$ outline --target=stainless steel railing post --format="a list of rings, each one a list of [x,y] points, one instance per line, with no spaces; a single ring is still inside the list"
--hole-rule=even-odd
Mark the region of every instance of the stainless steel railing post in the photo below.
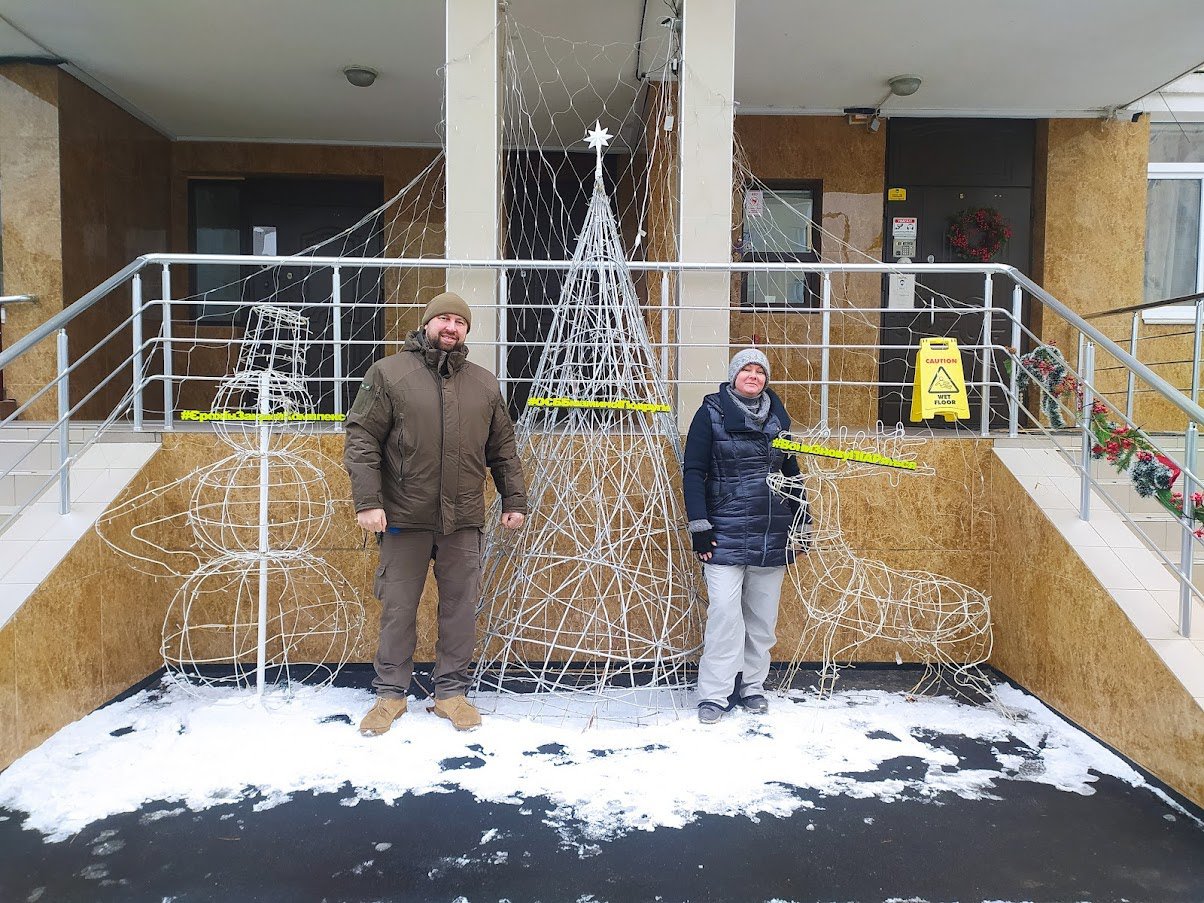
[[[166,431],[174,429],[174,389],[173,378],[171,283],[170,264],[164,264],[162,268],[162,326],[163,392],[164,400],[163,429]]]
[[[990,374],[993,343],[992,322],[993,284],[992,274],[988,272],[984,278],[983,313],[980,365],[981,390],[980,433],[985,439],[989,434],[991,393],[990,392]]]
[[[1021,319],[1023,299],[1023,290],[1021,286],[1015,284],[1012,294],[1012,318],[1010,343],[1015,359],[1010,369],[1009,384],[1009,437],[1014,438],[1018,435],[1019,401],[1018,394],[1019,365],[1021,334]]]
[[[1127,376],[1126,385],[1126,418],[1131,422],[1133,418],[1135,402],[1135,373],[1130,369]],[[1137,355],[1139,335],[1140,312],[1135,312],[1132,319],[1129,352],[1135,359]]]
[[[1200,487],[1189,477],[1197,468],[1198,428],[1196,423],[1190,422],[1186,430],[1185,437],[1184,466],[1185,478],[1183,488],[1182,514],[1180,519],[1182,531],[1180,555],[1180,596],[1179,631],[1182,636],[1190,638],[1191,634],[1194,552],[1195,506],[1191,497]]]
[[[1094,399],[1092,387],[1094,366],[1095,343],[1089,341],[1084,343],[1083,359],[1080,374],[1082,382],[1082,407],[1079,413],[1082,445],[1081,451],[1080,520],[1087,521],[1090,517],[1091,468],[1093,437],[1091,430],[1091,414],[1094,404]]]
[[[670,378],[670,351],[669,347],[670,333],[669,307],[670,293],[669,274],[666,272],[661,274],[660,283],[660,306],[661,365],[663,378],[668,382]]]
[[[509,342],[509,317],[508,274],[505,268],[498,268],[498,292],[499,306],[496,313],[499,338],[496,359],[496,370],[503,400],[509,402],[511,391],[509,380],[508,358]]]
[[[140,272],[132,275],[131,290],[132,318],[131,322],[133,359],[132,364],[132,404],[133,424],[135,431],[142,431],[144,410],[143,401],[143,340],[142,295],[142,281]]]
[[[1199,404],[1201,352],[1201,338],[1204,331],[1204,298],[1196,301],[1195,310],[1191,387],[1191,398],[1194,403]]]
[[[59,441],[60,513],[64,515],[70,513],[70,436],[69,353],[67,332],[65,328],[59,330],[57,337],[58,401]]]
[[[337,415],[344,414],[343,381],[344,372],[343,351],[341,287],[341,268],[337,266],[332,268],[332,336],[333,392],[333,412]],[[342,429],[342,423],[336,423],[336,429]]]
[[[822,305],[821,374],[820,399],[820,414],[819,423],[822,427],[829,423],[830,374],[831,360],[830,344],[832,307],[831,302],[831,274],[825,271],[823,275],[821,301]]]

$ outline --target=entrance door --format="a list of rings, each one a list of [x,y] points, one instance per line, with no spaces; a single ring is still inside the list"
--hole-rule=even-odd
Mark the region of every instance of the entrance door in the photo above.
[[[309,343],[306,363],[310,394],[318,412],[334,411],[334,355],[343,356],[342,411],[346,412],[367,368],[380,355],[381,325],[381,269],[340,268],[342,346],[335,349],[332,311],[333,269],[283,266],[256,275],[251,284],[255,298],[288,305],[309,318]],[[244,182],[244,208],[252,243],[259,242],[274,229],[276,255],[295,254],[333,238],[355,225],[383,202],[383,185],[378,181],[366,181],[262,178]],[[381,255],[381,234],[375,217],[352,231],[346,237],[316,250],[318,256],[372,257]]]
[[[896,218],[916,218],[916,247],[911,259],[918,263],[967,263],[955,254],[946,237],[951,220],[962,211],[990,207],[999,211],[1014,233],[991,262],[1009,264],[1028,272],[1031,260],[1031,220],[1034,123],[1021,120],[948,120],[894,119],[888,125],[887,188],[905,190],[906,200],[885,201],[884,261],[893,262],[900,258],[892,255]],[[923,276],[917,283],[914,310],[885,311],[880,322],[882,346],[915,346],[923,336],[954,337],[961,348],[981,344],[983,321],[981,314],[950,314],[950,308],[982,308],[985,291],[983,276],[952,274]],[[909,423],[916,349],[886,347],[880,358],[880,380],[885,384],[879,392],[879,417],[885,424]],[[992,427],[1006,423],[1008,401],[1000,390],[992,390],[989,415]],[[1010,283],[997,277],[992,282],[993,308],[1011,310]],[[992,318],[993,344],[1006,346],[1010,340],[1010,320],[998,315]],[[980,421],[982,394],[978,387],[968,387],[970,421],[976,428]],[[962,353],[966,381],[979,380],[981,363],[978,354]],[[990,365],[990,379],[1001,380],[999,355]],[[940,417],[925,422],[936,427],[954,426]],[[884,308],[888,296],[884,286]]]
[[[508,153],[505,199],[507,257],[511,259],[570,260],[587,213],[592,192],[596,156],[592,153],[542,151]],[[516,419],[524,410],[550,328],[563,281],[564,270],[516,270],[509,273],[507,306],[508,334],[512,342],[521,343],[508,349],[509,405],[511,416]],[[604,176],[610,196],[614,197],[614,157],[603,157]]]

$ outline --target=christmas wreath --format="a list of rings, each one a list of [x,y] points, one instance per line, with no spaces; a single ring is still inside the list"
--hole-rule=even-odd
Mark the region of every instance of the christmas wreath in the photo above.
[[[954,253],[961,259],[988,263],[999,253],[1003,246],[1012,236],[1013,230],[997,209],[989,207],[963,209],[952,217],[945,237]]]

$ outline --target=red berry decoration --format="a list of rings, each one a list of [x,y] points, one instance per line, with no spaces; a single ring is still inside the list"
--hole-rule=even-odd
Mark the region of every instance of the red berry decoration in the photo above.
[[[946,235],[946,239],[954,254],[961,259],[984,263],[993,260],[1013,234],[1011,226],[994,207],[964,209],[952,217]]]

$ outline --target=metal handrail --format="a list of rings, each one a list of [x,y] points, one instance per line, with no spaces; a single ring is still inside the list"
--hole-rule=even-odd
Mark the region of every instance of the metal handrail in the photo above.
[[[72,416],[131,364],[134,373],[129,392],[109,416],[106,426],[131,409],[136,431],[142,429],[142,396],[145,386],[162,382],[164,389],[164,429],[171,429],[175,407],[172,387],[179,379],[207,379],[203,376],[173,373],[171,363],[173,307],[197,302],[196,296],[173,298],[170,286],[171,266],[230,265],[259,270],[287,266],[311,270],[385,269],[476,270],[497,272],[503,299],[506,278],[516,270],[549,271],[566,270],[575,265],[571,260],[406,258],[173,254],[142,255],[0,353],[0,370],[57,332],[59,343],[59,373],[37,395],[58,386],[60,418],[50,429],[60,433],[60,465],[52,479],[62,477],[62,511],[69,508],[68,478],[71,459],[65,432]],[[727,276],[743,273],[811,273],[823,275],[823,307],[797,308],[798,313],[820,314],[825,318],[822,351],[845,347],[828,341],[827,317],[848,312],[832,306],[829,288],[833,277],[860,274],[966,274],[983,278],[982,305],[957,304],[941,312],[983,317],[981,340],[965,347],[979,358],[979,374],[968,373],[967,385],[982,386],[985,399],[995,390],[1002,390],[1010,405],[1009,432],[1016,435],[1019,400],[1016,390],[1016,350],[1008,352],[1014,365],[1006,381],[993,379],[993,355],[1004,350],[990,334],[993,316],[1011,324],[1013,350],[1024,338],[1041,341],[1022,324],[1020,316],[1024,292],[1074,330],[1088,346],[1087,364],[1081,376],[1085,387],[1093,383],[1093,351],[1107,352],[1117,363],[1184,414],[1191,424],[1204,424],[1204,409],[1091,324],[1088,317],[1076,313],[1011,265],[993,264],[808,263],[792,261],[778,263],[638,261],[629,263],[592,263],[597,268],[623,267],[635,272],[706,273]],[[128,283],[134,310],[105,336],[73,361],[67,355],[66,326]],[[71,406],[66,382],[73,371],[128,327],[131,331],[131,353],[80,400]],[[142,270],[160,266],[164,283],[159,299],[143,301]],[[991,303],[995,276],[1012,281],[1012,305]],[[142,326],[148,311],[157,308],[162,312],[162,332],[144,340]],[[820,386],[820,408],[826,418],[829,376],[825,357],[819,380],[805,380],[806,384]],[[162,373],[143,372],[143,353],[158,348],[162,353]],[[700,308],[690,304],[670,304],[663,292],[661,305],[649,304],[650,309],[680,314]],[[698,343],[670,342],[662,322],[662,340],[656,348],[693,347]],[[989,400],[982,403],[981,434],[989,433]],[[321,381],[348,382],[336,361],[335,373]],[[1185,462],[1185,478],[1198,485],[1193,462]],[[1089,466],[1081,468],[1085,497],[1092,480]],[[1183,595],[1189,596],[1190,566],[1186,565]],[[877,381],[856,380],[851,385],[894,385]],[[692,374],[679,374],[678,384],[693,383]],[[857,308],[860,313],[884,312],[891,308]],[[501,301],[480,306],[500,310],[508,305]],[[504,350],[510,344],[502,334],[495,346]],[[339,306],[338,279],[330,303]],[[1083,501],[1081,517],[1088,518],[1087,501]],[[1188,630],[1189,610],[1180,623]],[[1168,299],[1155,307],[1185,299]],[[331,344],[342,342],[337,332]]]
[[[1191,421],[1204,425],[1204,408],[1193,402],[1170,384],[1110,339],[1080,315],[1071,310],[1027,277],[1012,267],[1007,267],[1016,282],[1061,316],[1069,323],[1141,378],[1167,400],[1184,413]]]
[[[224,255],[155,253],[142,255],[0,353],[0,370],[87,310],[132,276],[153,265],[192,264],[215,264],[253,266],[267,268],[283,265],[307,266],[312,268],[341,267],[349,268],[490,269],[499,270],[526,269],[547,270],[568,269],[573,261],[516,259],[498,260],[449,260],[438,258],[349,257]],[[794,271],[825,273],[861,272],[874,273],[967,273],[1018,274],[1014,267],[997,264],[889,264],[761,263],[709,263],[632,261],[625,266],[633,271],[710,272],[753,272]]]
[[[54,315],[11,346],[0,353],[0,371],[14,360],[36,345],[64,327],[78,316],[90,308],[133,275],[139,272],[147,265],[144,258],[138,258],[88,292],[75,302]]]
[[[1085,315],[1085,319],[1089,320],[1098,319],[1118,314],[1139,312],[1166,306],[1184,304],[1204,299],[1204,291],[1191,294],[1112,309]]]
[[[1010,278],[1140,377],[1195,422],[1204,424],[1204,408],[1183,397],[1180,392],[1093,326],[1084,318],[1059,301],[1013,266],[998,264],[913,264],[869,263],[851,264],[829,263],[663,262],[630,262],[629,268],[636,271],[712,272],[718,273],[776,271],[830,273],[968,273],[997,274]],[[339,267],[462,269],[568,269],[573,261],[511,259],[507,260],[449,260],[438,258],[341,258],[337,257],[180,254],[148,254],[138,258],[0,353],[0,369],[69,323],[131,277],[150,265],[193,264],[215,264],[261,266],[294,265],[314,268]]]
[[[996,274],[1010,278],[1140,377],[1195,422],[1204,424],[1204,408],[1183,397],[1181,393],[1076,313],[1051,295],[1013,266],[1000,264],[924,264],[860,263],[856,264],[796,262],[778,263],[726,262],[722,263],[634,261],[627,265],[633,271],[711,272],[715,273],[778,271],[828,273],[965,273]],[[281,265],[294,265],[314,268],[339,267],[515,270],[519,269],[568,270],[573,261],[513,259],[450,260],[439,258],[355,258],[351,257],[220,255],[156,253],[141,256],[0,353],[0,369],[80,315],[132,276],[151,265],[194,264],[215,264],[269,267]]]
[[[152,253],[137,259],[147,264],[214,264],[271,267],[282,265],[306,265],[314,267],[369,268],[491,269],[536,269],[549,270],[568,269],[574,265],[573,260],[495,259],[470,259],[308,256],[304,255],[277,256]],[[749,271],[800,271],[822,273],[868,272],[873,273],[903,273],[924,272],[935,273],[1007,274],[1018,271],[1010,265],[987,263],[976,264],[896,263],[748,262],[629,261],[622,263],[590,261],[590,268],[620,267],[634,271],[710,272]]]

